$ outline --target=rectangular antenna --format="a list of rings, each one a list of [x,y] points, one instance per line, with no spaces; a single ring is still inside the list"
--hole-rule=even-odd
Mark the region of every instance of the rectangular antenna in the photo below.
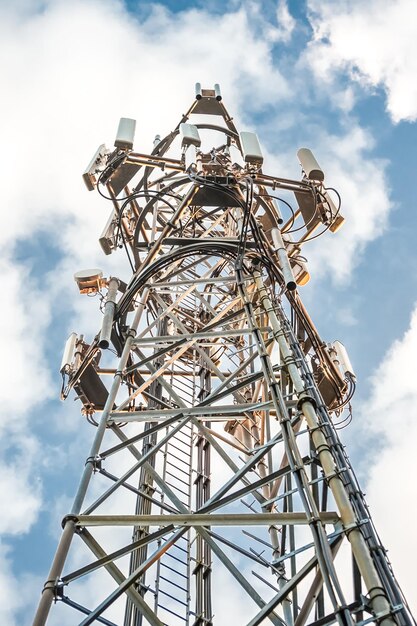
[[[257,135],[254,133],[244,131],[240,133],[240,138],[242,150],[245,162],[256,165],[262,165],[264,159],[262,153],[258,139]]]
[[[136,120],[128,118],[120,118],[119,124],[117,132],[116,139],[114,145],[119,148],[124,149],[132,149],[133,147],[136,123]]]

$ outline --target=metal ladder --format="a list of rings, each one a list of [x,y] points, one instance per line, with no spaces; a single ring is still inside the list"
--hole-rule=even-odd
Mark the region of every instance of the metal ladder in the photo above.
[[[191,553],[191,543],[190,530],[178,540],[158,561],[156,572],[155,587],[155,611],[163,622],[170,626],[189,626],[191,612],[190,608],[191,596],[191,589],[190,585],[191,573],[190,561]],[[165,446],[163,453],[163,467],[162,476],[164,481],[187,508],[191,510],[192,486],[192,457],[194,433],[192,425],[186,424],[181,430],[171,437]],[[164,502],[164,495],[161,493],[161,502]],[[167,427],[167,433],[174,427]]]

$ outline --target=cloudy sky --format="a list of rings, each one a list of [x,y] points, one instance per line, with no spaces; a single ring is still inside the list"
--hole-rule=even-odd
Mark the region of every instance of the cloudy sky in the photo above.
[[[58,372],[65,338],[73,330],[91,337],[100,323],[96,306],[78,296],[71,274],[78,269],[97,266],[129,278],[124,258],[103,257],[96,240],[107,218],[107,203],[85,189],[80,175],[100,142],[111,146],[120,116],[137,118],[136,149],[149,152],[154,135],[169,132],[192,101],[196,80],[208,87],[220,82],[225,103],[240,129],[257,130],[267,159],[265,170],[282,177],[299,177],[296,151],[301,145],[311,147],[326,173],[326,181],[341,192],[346,222],[342,230],[302,249],[309,260],[311,280],[301,293],[324,339],[340,339],[347,347],[359,378],[352,423],[342,434],[367,496],[378,529],[408,600],[416,612],[417,536],[410,521],[417,517],[417,245],[416,167],[417,157],[417,6],[414,0],[312,0],[272,1],[229,0],[143,2],[136,0],[0,0],[0,37],[2,95],[0,100],[2,217],[0,263],[2,282],[2,343],[0,471],[0,623],[14,626],[29,624],[60,533],[60,520],[68,508],[93,435],[71,398],[65,405],[58,400],[60,381]]]

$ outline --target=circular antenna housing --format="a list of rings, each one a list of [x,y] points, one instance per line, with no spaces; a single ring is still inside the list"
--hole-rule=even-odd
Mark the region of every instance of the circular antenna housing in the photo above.
[[[102,270],[96,268],[94,269],[88,269],[79,271],[74,274],[74,279],[77,284],[81,294],[88,293],[95,293],[99,291],[101,286],[103,275]]]

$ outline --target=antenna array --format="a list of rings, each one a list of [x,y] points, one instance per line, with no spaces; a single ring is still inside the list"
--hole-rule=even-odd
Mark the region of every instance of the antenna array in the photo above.
[[[79,272],[74,276],[81,293],[101,295],[103,317],[101,329],[91,343],[73,333],[67,342],[61,368],[64,399],[73,390],[81,400],[84,414],[96,429],[72,508],[63,521],[63,532],[33,625],[46,625],[52,602],[60,603],[60,624],[186,625],[201,626],[231,623],[309,626],[382,624],[386,626],[414,624],[375,528],[337,429],[355,389],[355,376],[343,344],[322,342],[297,291],[310,277],[300,248],[312,238],[343,225],[338,194],[325,187],[323,171],[309,149],[298,150],[303,177],[297,181],[264,174],[262,152],[255,133],[238,132],[223,103],[219,86],[204,90],[197,84],[195,100],[174,131],[162,139],[157,136],[151,155],[133,150],[135,121],[121,118],[113,151],[100,146],[83,176],[89,190],[96,189],[111,202],[111,213],[99,241],[105,255],[124,247],[133,274],[128,282],[95,269]]]

